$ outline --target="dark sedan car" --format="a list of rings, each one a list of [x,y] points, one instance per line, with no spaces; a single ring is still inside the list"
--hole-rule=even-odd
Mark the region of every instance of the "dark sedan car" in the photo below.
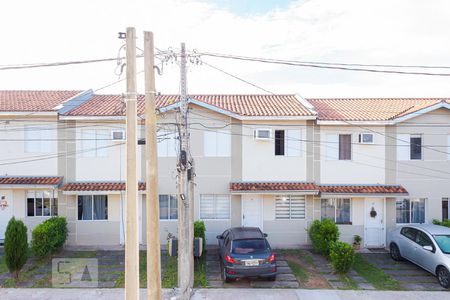
[[[275,280],[277,274],[276,257],[266,239],[267,235],[261,232],[260,228],[252,227],[236,227],[228,229],[221,234],[217,236],[219,247],[219,252],[224,281],[229,282],[237,278],[248,277],[265,277],[269,280]]]

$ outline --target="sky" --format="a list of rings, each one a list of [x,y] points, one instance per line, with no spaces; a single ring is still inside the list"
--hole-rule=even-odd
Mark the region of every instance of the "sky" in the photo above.
[[[117,33],[129,26],[137,27],[137,46],[143,48],[143,30],[153,31],[158,49],[179,49],[181,42],[185,42],[188,50],[294,60],[376,64],[450,65],[450,39],[447,32],[450,27],[450,1],[444,0],[300,0],[296,1],[280,0],[98,0],[16,0],[3,3],[0,21],[3,41],[0,50],[0,65],[64,61],[116,57],[124,41],[117,38]],[[203,56],[203,61],[262,87],[274,93],[290,94],[297,93],[307,98],[322,97],[450,97],[450,77],[380,74],[306,68],[219,59]],[[21,70],[0,70],[0,89],[74,90],[97,89],[124,77],[118,75],[116,61],[95,64]],[[188,65],[188,94],[259,94],[264,92],[204,65]],[[179,92],[179,66],[173,62],[163,66],[163,74],[156,77],[157,90],[164,94]],[[98,93],[124,93],[126,84],[122,82],[102,90]],[[138,92],[144,92],[143,74],[138,74]],[[450,68],[430,71],[450,73]],[[142,60],[138,60],[138,70],[142,70]]]

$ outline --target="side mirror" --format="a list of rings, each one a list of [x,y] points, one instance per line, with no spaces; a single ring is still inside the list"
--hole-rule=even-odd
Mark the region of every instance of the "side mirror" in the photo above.
[[[216,238],[219,239],[223,239],[223,236],[221,235],[217,235]]]
[[[433,252],[433,247],[429,245],[425,245],[424,247],[423,245],[423,249],[428,251]]]
[[[263,237],[268,237],[268,234],[266,233],[262,234],[265,236]]]

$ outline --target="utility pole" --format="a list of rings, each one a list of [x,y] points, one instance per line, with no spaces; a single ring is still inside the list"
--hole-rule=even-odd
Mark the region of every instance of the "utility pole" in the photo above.
[[[147,242],[147,300],[161,300],[161,278],[160,255],[159,218],[158,180],[157,163],[157,136],[156,123],[155,100],[155,93],[154,50],[153,33],[145,31],[144,34],[144,49],[145,93],[145,118],[146,132],[145,130],[146,143],[145,147],[146,153],[146,210],[147,222],[146,226]]]
[[[180,300],[186,300],[190,298],[192,277],[191,273],[193,262],[193,240],[190,239],[189,226],[191,213],[190,213],[193,200],[188,190],[189,183],[188,172],[190,165],[189,159],[190,153],[189,143],[188,112],[187,94],[186,57],[185,44],[181,43],[181,50],[180,75],[180,112],[178,120],[179,130],[180,153],[178,160],[177,195],[178,201],[178,285],[180,292]]]
[[[139,300],[139,247],[138,232],[139,232],[137,219],[138,213],[138,191],[137,168],[137,137],[136,133],[137,129],[137,96],[136,73],[136,43],[135,28],[128,27],[126,33],[126,68],[127,90],[125,102],[126,102],[126,219],[125,242],[125,299],[130,300]]]

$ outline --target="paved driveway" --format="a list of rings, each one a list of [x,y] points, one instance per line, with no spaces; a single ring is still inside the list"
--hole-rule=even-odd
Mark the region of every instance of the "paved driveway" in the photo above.
[[[367,260],[379,268],[399,282],[402,288],[406,290],[444,290],[439,284],[435,276],[412,263],[408,261],[403,261],[397,262],[391,259],[388,253],[366,253],[362,254]]]

